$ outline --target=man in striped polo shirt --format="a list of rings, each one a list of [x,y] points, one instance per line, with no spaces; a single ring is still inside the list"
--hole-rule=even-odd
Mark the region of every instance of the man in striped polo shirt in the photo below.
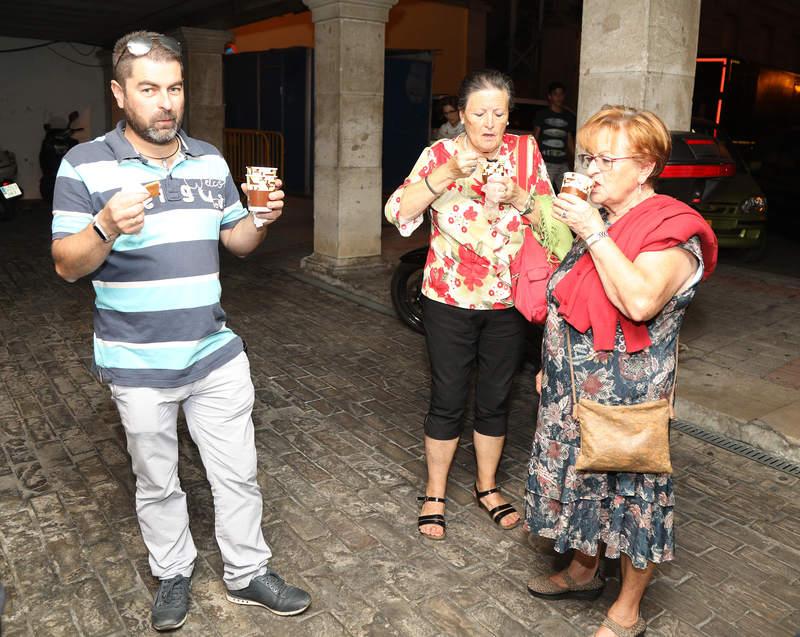
[[[268,226],[281,215],[284,195],[280,190],[270,194],[270,212],[258,213],[258,225],[242,205],[226,163],[215,147],[187,136],[180,128],[184,109],[183,70],[178,42],[161,34],[141,31],[125,35],[114,46],[112,92],[126,119],[106,135],[74,147],[62,161],[55,190],[52,231],[55,271],[70,283],[89,274],[96,294],[94,317],[94,363],[100,380],[109,384],[125,430],[136,481],[136,508],[153,575],[161,580],[152,608],[152,624],[157,631],[179,628],[186,621],[191,577],[196,553],[189,527],[186,498],[178,479],[177,414],[182,406],[191,435],[200,451],[214,495],[216,535],[223,561],[228,601],[261,606],[281,615],[301,614],[311,603],[308,593],[288,584],[267,565],[271,555],[261,530],[262,498],[256,479],[256,453],[251,415],[255,395],[242,340],[227,327],[220,297],[218,243],[242,258],[263,242]]]

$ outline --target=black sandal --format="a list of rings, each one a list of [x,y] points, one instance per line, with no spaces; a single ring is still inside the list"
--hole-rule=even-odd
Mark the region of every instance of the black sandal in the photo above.
[[[446,524],[444,514],[431,514],[429,515],[422,515],[418,516],[418,528],[420,535],[430,540],[440,541],[445,539],[446,531]],[[422,525],[437,525],[442,527],[444,531],[441,536],[434,536],[421,531]],[[446,503],[448,499],[436,497],[426,495],[417,497],[418,502],[424,503],[427,502],[435,502]]]
[[[510,530],[516,528],[522,522],[519,518],[516,523],[507,526],[501,525],[501,520],[508,515],[517,512],[514,506],[509,503],[502,504],[495,507],[490,510],[481,503],[482,498],[490,494],[501,491],[499,487],[495,487],[485,491],[479,492],[477,488],[477,484],[474,485],[474,494],[479,507],[486,511],[495,524],[504,530]]]

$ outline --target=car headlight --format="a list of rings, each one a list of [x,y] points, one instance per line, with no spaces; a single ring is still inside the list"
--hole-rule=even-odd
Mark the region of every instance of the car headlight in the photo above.
[[[742,203],[741,207],[744,212],[750,214],[754,214],[765,215],[767,210],[767,202],[766,197],[759,195],[748,198]]]

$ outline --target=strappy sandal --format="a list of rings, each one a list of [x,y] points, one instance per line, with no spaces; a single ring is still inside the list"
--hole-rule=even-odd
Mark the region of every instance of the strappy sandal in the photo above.
[[[474,486],[474,494],[479,507],[486,511],[495,524],[504,530],[510,530],[516,528],[522,522],[519,518],[516,523],[507,526],[501,525],[501,520],[508,515],[514,513],[518,511],[509,503],[502,504],[495,507],[490,510],[481,503],[481,499],[493,493],[501,491],[499,487],[495,487],[488,490],[479,492],[477,488],[477,483]]]
[[[640,615],[635,624],[629,627],[625,627],[606,616],[601,625],[603,627],[609,628],[617,637],[639,637],[645,634],[647,627],[647,623]]]
[[[429,515],[422,515],[418,516],[418,528],[420,535],[429,540],[438,541],[444,540],[446,535],[446,524],[444,514],[431,514]],[[425,525],[437,525],[442,527],[443,531],[442,536],[435,536],[421,532],[421,527]],[[418,502],[422,503],[429,502],[433,502],[446,503],[448,499],[436,497],[426,495],[417,497]]]

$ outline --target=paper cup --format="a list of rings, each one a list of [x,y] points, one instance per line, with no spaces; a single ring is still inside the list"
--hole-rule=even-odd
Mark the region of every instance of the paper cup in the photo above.
[[[251,211],[255,213],[262,212],[269,212],[270,208],[268,207],[269,193],[277,189],[277,168],[269,167],[248,166],[246,169],[246,181],[248,188],[248,206]]]
[[[569,172],[564,173],[560,193],[566,193],[573,194],[584,200],[588,200],[592,190],[594,183],[593,179],[581,173]]]

